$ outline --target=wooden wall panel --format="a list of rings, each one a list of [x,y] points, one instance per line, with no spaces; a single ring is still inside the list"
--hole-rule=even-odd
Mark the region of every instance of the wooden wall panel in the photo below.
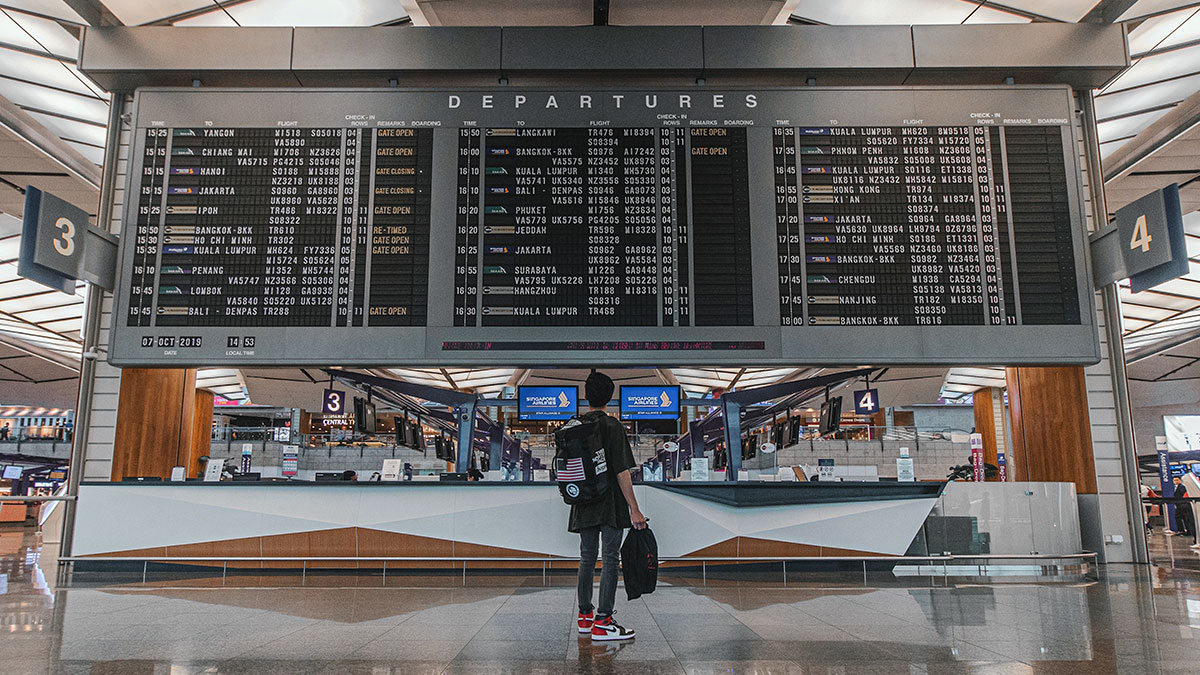
[[[1043,368],[1009,368],[1006,373],[1013,448],[1009,465],[1014,480],[1075,482],[1078,494],[1093,494],[1097,492],[1086,385],[1083,367],[1047,367]]]
[[[125,368],[122,372],[115,436],[111,478],[116,481],[128,476],[157,476],[168,479],[173,467],[184,463],[191,443],[193,420],[195,416],[195,369],[155,369]]]
[[[185,460],[182,464],[185,468],[188,477],[199,477],[203,472],[204,468],[201,464],[199,458],[210,454],[211,448],[214,395],[210,392],[203,390],[196,390],[190,442]]]

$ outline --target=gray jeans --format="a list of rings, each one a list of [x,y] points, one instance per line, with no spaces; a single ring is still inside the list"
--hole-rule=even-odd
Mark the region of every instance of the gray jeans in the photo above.
[[[613,612],[619,569],[619,554],[623,529],[611,526],[597,526],[580,530],[580,562],[578,580],[578,602],[580,612],[586,613],[593,611],[592,596],[595,565],[599,553],[603,564],[601,576],[598,608],[594,608],[598,617],[610,616]]]

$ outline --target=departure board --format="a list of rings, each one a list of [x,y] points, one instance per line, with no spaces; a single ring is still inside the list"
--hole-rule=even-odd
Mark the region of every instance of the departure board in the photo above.
[[[146,129],[127,325],[172,327],[243,326],[362,326],[367,316],[374,325],[424,325],[426,315],[432,130],[390,129],[184,127]]]
[[[1065,87],[768,89],[759,91],[335,90],[145,89],[137,93],[121,262],[109,358],[116,365],[305,365],[604,364],[1089,363],[1099,358],[1093,295],[1084,261],[1081,192],[1071,96]]]
[[[776,172],[776,216],[779,247],[782,325],[928,326],[954,325],[1078,324],[1080,313],[1061,132],[1056,128],[1023,126],[775,127],[773,149]]]
[[[724,326],[753,325],[753,304],[742,302],[751,295],[746,138],[745,128],[695,127],[689,129],[605,128],[494,128],[461,130],[458,154],[463,188],[459,190],[456,256],[462,255],[456,271],[455,326]],[[726,274],[693,278],[697,264],[704,270],[720,260]],[[695,195],[694,219],[686,216],[688,194]]]

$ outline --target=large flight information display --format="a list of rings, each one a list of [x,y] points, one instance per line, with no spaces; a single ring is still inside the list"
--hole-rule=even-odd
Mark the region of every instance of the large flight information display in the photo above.
[[[1062,87],[706,91],[335,91],[141,90],[137,96],[119,285],[109,360],[118,365],[367,365],[592,363],[661,364],[892,363],[1089,363],[1099,357],[1093,300],[1084,261],[1081,194],[1070,93]]]

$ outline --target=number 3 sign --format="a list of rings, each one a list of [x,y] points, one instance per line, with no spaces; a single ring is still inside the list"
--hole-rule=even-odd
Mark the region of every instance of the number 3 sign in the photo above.
[[[88,224],[89,217],[86,211],[58,197],[31,186],[26,188],[20,253],[18,260],[18,275],[67,293],[74,293],[77,280],[84,279],[111,291],[114,286],[117,250],[116,239],[110,234]]]
[[[344,414],[345,410],[345,392],[333,389],[325,389],[323,398],[322,411],[324,414],[337,415]]]

